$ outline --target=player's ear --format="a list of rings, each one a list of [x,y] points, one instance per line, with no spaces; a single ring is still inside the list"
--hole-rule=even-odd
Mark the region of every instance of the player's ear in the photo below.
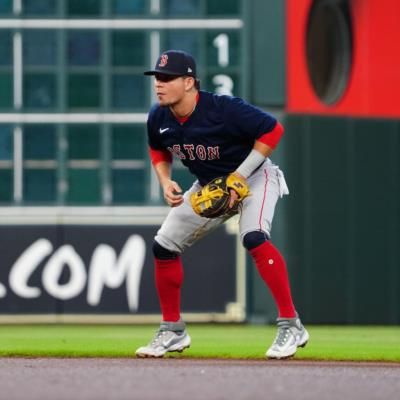
[[[191,90],[195,85],[195,79],[193,77],[189,76],[188,76],[186,77],[185,78],[185,87],[187,91]]]

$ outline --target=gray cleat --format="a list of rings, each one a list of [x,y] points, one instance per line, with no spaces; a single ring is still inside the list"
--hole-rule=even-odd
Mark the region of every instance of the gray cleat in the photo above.
[[[278,331],[275,339],[273,343],[266,353],[266,357],[270,359],[283,359],[291,357],[296,353],[298,347],[304,347],[307,343],[309,339],[309,334],[302,324],[299,318],[296,317],[288,319],[280,318],[277,319]]]
[[[141,347],[136,350],[136,356],[141,358],[154,357],[156,358],[163,357],[166,352],[181,352],[185,349],[190,347],[191,339],[185,329],[185,324],[182,320],[177,322],[162,322],[158,331],[151,342],[146,346]]]

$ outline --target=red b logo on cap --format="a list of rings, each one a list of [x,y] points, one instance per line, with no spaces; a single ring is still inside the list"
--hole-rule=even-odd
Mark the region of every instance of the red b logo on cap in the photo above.
[[[165,67],[167,65],[168,59],[168,55],[164,54],[162,56],[161,54],[160,64],[159,62],[159,67]]]

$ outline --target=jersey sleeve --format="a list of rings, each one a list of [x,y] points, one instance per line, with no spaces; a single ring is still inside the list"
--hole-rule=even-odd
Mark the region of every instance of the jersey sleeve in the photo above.
[[[149,154],[152,164],[155,165],[160,162],[164,161],[172,163],[172,156],[170,152],[162,146],[162,145],[157,134],[157,122],[156,118],[157,118],[156,114],[157,106],[154,106],[150,111],[148,116],[147,123],[148,142],[149,150]]]
[[[272,131],[264,133],[264,134],[257,138],[257,140],[269,146],[270,148],[275,149],[277,146],[284,132],[284,128],[283,127],[278,121]]]
[[[172,154],[167,150],[157,150],[150,147],[149,148],[149,153],[152,164],[155,165],[163,161],[170,163],[172,163]]]
[[[153,106],[150,110],[148,115],[147,122],[147,123],[148,144],[151,149],[158,150],[163,150],[163,148],[161,144],[157,135],[156,120],[157,116],[156,115],[156,110],[157,110],[156,106]]]
[[[246,140],[254,141],[273,131],[278,121],[270,114],[244,101],[243,99],[235,97],[230,98],[226,96],[224,107],[224,115],[225,123],[230,126],[230,130],[233,134]]]

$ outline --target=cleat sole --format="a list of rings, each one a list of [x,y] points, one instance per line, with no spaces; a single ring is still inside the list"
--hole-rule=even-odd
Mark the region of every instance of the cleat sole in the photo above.
[[[302,344],[297,347],[299,347],[303,348],[307,345],[308,341],[307,341]]]
[[[163,358],[165,354],[160,355],[156,355],[143,353],[137,353],[135,354],[137,358]],[[190,345],[188,345],[175,350],[166,351],[170,353],[175,352],[182,353],[185,349],[190,348]]]
[[[186,346],[185,346],[176,350],[170,351],[171,352],[175,352],[182,353],[185,349],[190,348],[190,345]]]

